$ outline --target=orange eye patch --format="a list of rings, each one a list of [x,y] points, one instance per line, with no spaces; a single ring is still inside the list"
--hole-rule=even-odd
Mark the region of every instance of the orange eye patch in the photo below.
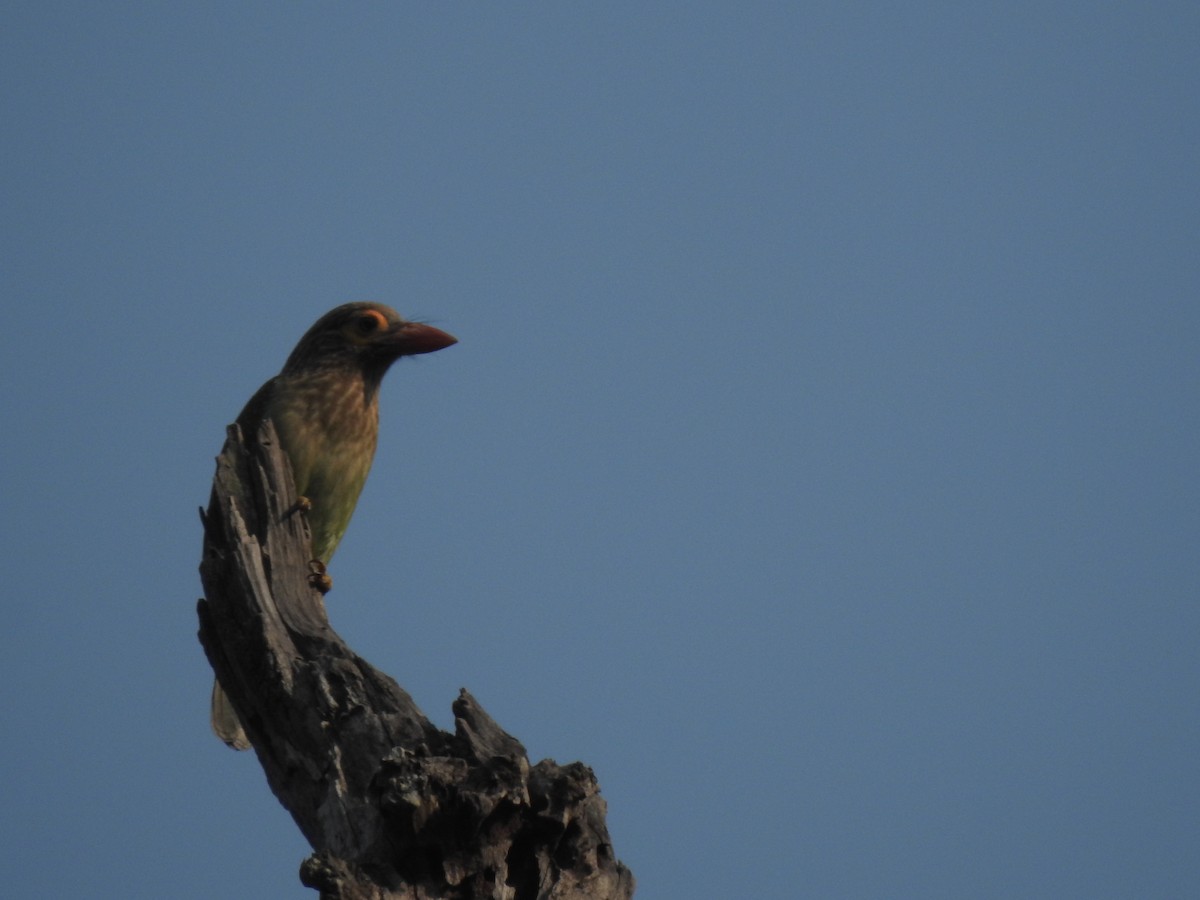
[[[361,333],[368,334],[386,329],[389,323],[385,315],[377,310],[369,309],[362,312],[357,321],[356,326]]]

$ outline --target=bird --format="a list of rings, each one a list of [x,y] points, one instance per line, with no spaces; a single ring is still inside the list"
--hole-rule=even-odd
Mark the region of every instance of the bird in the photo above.
[[[310,530],[315,569],[322,575],[345,533],[373,461],[378,437],[380,384],[389,367],[400,357],[435,352],[457,343],[457,338],[428,324],[406,320],[390,307],[376,302],[357,302],[340,305],[319,318],[304,334],[287,359],[280,373],[266,382],[246,404],[236,420],[246,442],[254,442],[264,421],[273,420],[281,448],[288,457]],[[248,749],[250,745],[236,712],[218,682],[214,681],[210,720],[214,731],[231,748]]]

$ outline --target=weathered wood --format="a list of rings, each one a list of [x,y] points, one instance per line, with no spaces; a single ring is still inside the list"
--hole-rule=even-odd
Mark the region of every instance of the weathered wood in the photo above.
[[[209,509],[202,513],[205,535],[201,573],[206,599],[199,601],[200,639],[220,682],[239,715],[275,795],[290,813],[315,852],[301,867],[301,881],[331,900],[460,900],[625,900],[633,895],[634,877],[615,857],[604,820],[605,806],[592,771],[580,763],[561,766],[547,759],[531,767],[522,744],[502,730],[464,689],[454,702],[455,734],[434,728],[398,683],[359,658],[329,626],[321,594],[309,582],[309,539],[287,462],[269,422],[249,447],[233,425],[218,463]]]

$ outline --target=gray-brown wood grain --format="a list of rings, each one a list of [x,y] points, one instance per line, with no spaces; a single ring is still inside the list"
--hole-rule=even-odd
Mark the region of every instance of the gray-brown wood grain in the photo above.
[[[242,721],[272,789],[315,851],[300,869],[303,882],[329,898],[566,898],[617,900],[633,896],[634,877],[616,857],[605,826],[606,808],[592,771],[580,763],[561,766],[548,759],[531,766],[521,743],[500,728],[464,689],[454,704],[455,733],[437,730],[394,680],[358,657],[330,627],[320,592],[309,582],[310,540],[286,461],[269,421],[251,448],[234,425],[218,462],[210,506],[202,515],[205,533],[201,575],[206,597],[199,602],[200,639],[219,680]]]

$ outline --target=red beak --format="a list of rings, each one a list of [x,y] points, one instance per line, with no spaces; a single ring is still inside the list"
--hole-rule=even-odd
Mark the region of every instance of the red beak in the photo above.
[[[390,344],[401,355],[417,355],[436,351],[457,343],[457,338],[437,328],[421,323],[409,322],[392,331]]]

